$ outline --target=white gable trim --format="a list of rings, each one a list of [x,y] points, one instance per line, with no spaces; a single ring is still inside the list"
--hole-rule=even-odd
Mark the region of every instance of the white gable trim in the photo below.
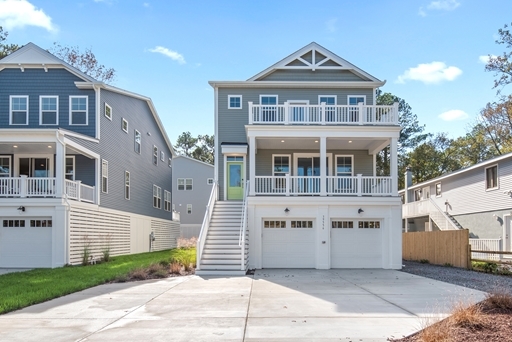
[[[270,74],[276,70],[283,69],[306,69],[315,71],[316,69],[333,70],[349,70],[357,74],[370,80],[370,82],[381,82],[380,80],[371,75],[342,58],[314,42],[313,42],[266,69],[247,80],[250,81],[256,81],[261,78]],[[288,64],[295,60],[299,60],[305,66],[289,66]],[[310,63],[301,57],[310,52],[312,53],[312,60]],[[318,52],[326,57],[326,58],[318,62],[315,60],[316,52]],[[334,62],[340,66],[322,66],[329,60]]]

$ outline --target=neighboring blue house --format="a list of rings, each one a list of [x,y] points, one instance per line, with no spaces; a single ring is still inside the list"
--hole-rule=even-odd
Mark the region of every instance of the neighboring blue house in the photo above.
[[[37,46],[30,43],[0,61],[0,267],[56,267],[80,262],[84,246],[88,246],[96,258],[100,258],[102,249],[110,247],[112,255],[136,253],[175,247],[179,231],[179,220],[173,220],[171,197],[172,185],[172,159],[174,151],[150,98],[107,85],[88,76]]]

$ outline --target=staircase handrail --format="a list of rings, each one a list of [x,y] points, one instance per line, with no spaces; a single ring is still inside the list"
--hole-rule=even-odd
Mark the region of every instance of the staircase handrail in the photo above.
[[[197,242],[196,247],[196,269],[200,271],[201,260],[210,224],[210,222],[215,204],[218,199],[218,181],[214,180],[211,193],[209,198],[201,228]]]
[[[445,212],[441,210],[441,208],[431,199],[433,198],[429,198],[430,202],[430,203],[437,211],[437,212],[441,213],[445,220],[447,222],[452,226],[454,230],[459,230],[460,228],[456,226],[454,222],[449,218]],[[441,230],[442,230],[440,226],[439,228]]]
[[[241,226],[239,240],[239,245],[241,248],[241,270],[245,270],[245,241],[247,222],[247,198],[249,194],[249,180],[248,180],[245,185],[243,200],[242,207],[242,211]]]

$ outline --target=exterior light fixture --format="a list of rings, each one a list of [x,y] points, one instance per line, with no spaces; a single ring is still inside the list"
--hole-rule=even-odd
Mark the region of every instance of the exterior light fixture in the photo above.
[[[282,140],[280,141],[283,143],[286,141]]]
[[[360,214],[364,213],[364,210],[361,208],[358,209],[358,214]]]
[[[348,143],[352,143],[352,140],[349,140]]]
[[[13,148],[18,148],[18,146],[17,145],[13,145]]]
[[[16,209],[19,210],[21,212],[25,212],[25,210],[26,210],[24,206],[21,206]]]
[[[52,146],[50,145],[48,145],[48,148],[52,148]]]
[[[287,214],[291,211],[290,210],[289,208],[285,208],[284,212]]]
[[[315,139],[315,143],[318,143],[320,141],[316,140]]]

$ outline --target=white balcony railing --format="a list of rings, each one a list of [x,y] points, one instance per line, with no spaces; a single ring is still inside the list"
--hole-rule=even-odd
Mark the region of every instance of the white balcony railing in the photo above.
[[[249,124],[284,124],[282,125],[301,124],[336,125],[342,124],[349,125],[398,125],[398,103],[391,106],[371,105],[363,105],[362,103],[358,105],[327,105],[324,103],[317,105],[295,105],[287,103],[280,105],[260,105],[249,102]]]
[[[317,195],[322,193],[321,185],[322,181],[320,176],[255,176],[255,195],[282,195],[286,196],[295,195]],[[365,195],[380,196],[388,196],[392,195],[392,182],[391,177],[370,177],[359,175],[354,177],[350,176],[327,176],[325,190],[326,195],[344,195],[361,196]]]
[[[54,198],[62,196],[56,193],[56,177],[30,177],[22,176],[20,177],[8,177],[0,178],[0,197],[26,198],[29,197],[49,197]],[[95,187],[83,184],[79,181],[75,181],[65,180],[64,187],[64,194],[70,199],[86,202],[95,203]]]

